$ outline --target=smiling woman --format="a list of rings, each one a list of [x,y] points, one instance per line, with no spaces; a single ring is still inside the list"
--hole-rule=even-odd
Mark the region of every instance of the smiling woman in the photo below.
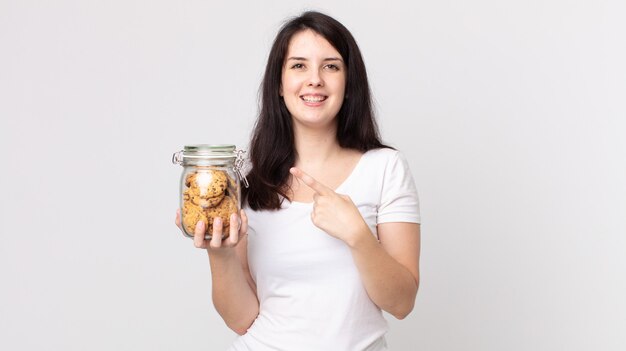
[[[296,133],[301,124],[311,127],[326,128],[330,125],[334,125],[334,119],[342,105],[345,93],[345,84],[346,76],[343,61],[338,51],[323,37],[311,30],[305,30],[294,35],[291,40],[282,74],[281,95],[293,119]]]
[[[315,12],[307,12],[286,23],[277,35],[269,56],[262,87],[261,109],[253,134],[250,153],[252,168],[247,176],[250,186],[242,195],[244,211],[230,217],[229,233],[223,233],[224,227],[217,217],[213,222],[213,238],[205,240],[203,223],[199,222],[194,239],[195,246],[208,251],[212,274],[213,303],[226,324],[239,335],[229,350],[359,350],[378,351],[387,349],[385,337],[388,327],[382,313],[383,309],[400,320],[412,311],[419,284],[420,220],[417,192],[407,162],[401,153],[383,144],[375,122],[365,67],[354,38],[344,26],[329,16]]]

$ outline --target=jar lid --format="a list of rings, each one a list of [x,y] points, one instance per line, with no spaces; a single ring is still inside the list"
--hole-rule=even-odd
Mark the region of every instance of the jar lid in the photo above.
[[[236,145],[220,144],[198,144],[196,145],[188,145],[184,146],[183,157],[188,156],[229,156],[234,157],[235,155]]]
[[[185,160],[195,159],[200,161],[207,160],[208,162],[219,161],[228,161],[234,163],[234,169],[246,188],[249,186],[247,180],[242,171],[244,163],[243,154],[246,152],[242,150],[237,150],[235,145],[225,144],[197,144],[195,145],[188,145],[184,146],[184,149],[173,154],[172,159],[172,163],[180,165],[186,164]]]
[[[175,164],[182,164],[185,159],[198,159],[221,160],[237,159],[236,145],[220,144],[197,144],[195,145],[186,145],[183,150],[180,151],[173,154],[172,161]]]

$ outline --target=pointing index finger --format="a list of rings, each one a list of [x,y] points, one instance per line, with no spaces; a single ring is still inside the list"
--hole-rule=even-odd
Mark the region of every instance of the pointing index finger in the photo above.
[[[313,190],[320,195],[324,195],[334,193],[334,191],[316,180],[312,177],[296,167],[292,167],[289,172],[296,177],[301,180],[309,187]]]

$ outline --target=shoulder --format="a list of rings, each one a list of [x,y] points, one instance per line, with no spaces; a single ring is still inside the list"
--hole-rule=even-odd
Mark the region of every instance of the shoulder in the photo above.
[[[371,149],[364,154],[359,166],[359,174],[362,175],[361,181],[366,181],[372,188],[378,188],[390,182],[394,182],[405,177],[411,173],[407,162],[401,151],[389,148]]]
[[[394,187],[404,187],[405,190],[414,188],[411,170],[407,159],[401,151],[394,149],[384,148],[372,150],[367,152],[366,168],[366,173],[377,177],[385,188]]]
[[[383,147],[385,148],[379,148],[370,150],[365,153],[372,156],[372,157],[385,158],[392,158],[399,154],[401,152],[395,149],[389,148]]]
[[[367,163],[374,167],[382,167],[386,168],[389,167],[393,167],[397,164],[406,165],[406,160],[404,156],[401,151],[395,149],[387,148],[381,148],[377,149],[373,149],[366,152],[364,156],[368,161]]]

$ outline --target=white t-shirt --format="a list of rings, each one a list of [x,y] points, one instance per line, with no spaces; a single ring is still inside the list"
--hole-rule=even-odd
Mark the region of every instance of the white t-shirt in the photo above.
[[[381,311],[369,298],[363,285],[349,249],[345,243],[329,235],[314,225],[311,220],[312,203],[292,202],[285,200],[280,211],[254,211],[246,209],[249,222],[248,241],[248,259],[251,274],[256,283],[261,312],[246,334],[237,338],[229,351],[261,351],[278,350],[353,351],[357,350],[378,351],[387,349],[384,336],[388,328]],[[378,149],[365,152],[348,178],[336,189],[337,193],[348,195],[357,206],[372,232],[376,236],[376,224],[388,222],[420,222],[418,196],[407,162],[399,152],[391,149]]]

